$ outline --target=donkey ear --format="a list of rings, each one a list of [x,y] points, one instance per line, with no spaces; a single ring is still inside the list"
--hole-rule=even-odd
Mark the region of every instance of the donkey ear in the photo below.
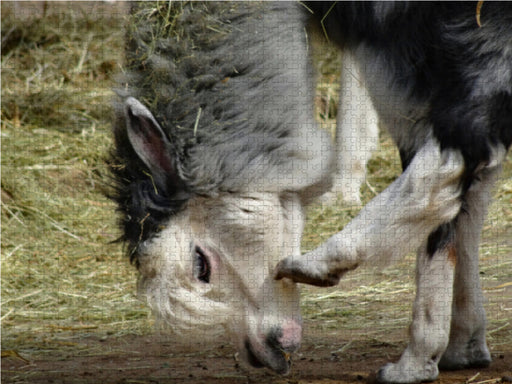
[[[128,97],[125,102],[125,110],[127,125],[127,130],[128,138],[134,150],[138,156],[145,164],[149,169],[153,177],[162,182],[169,178],[173,179],[177,177],[173,156],[172,147],[164,132],[150,111],[141,103],[133,97]]]

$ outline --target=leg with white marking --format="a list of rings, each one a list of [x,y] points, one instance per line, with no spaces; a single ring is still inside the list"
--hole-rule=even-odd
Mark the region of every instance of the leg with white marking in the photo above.
[[[350,53],[346,52],[343,55],[343,62],[341,74],[340,99],[338,109],[336,132],[337,171],[334,177],[332,190],[334,199],[340,193],[346,203],[361,205],[360,189],[366,178],[366,166],[372,154],[376,150],[378,142],[378,118],[357,63]]]
[[[386,189],[363,208],[357,217],[352,220],[341,232],[337,233],[316,249],[303,255],[293,255],[281,261],[277,267],[276,278],[287,277],[299,282],[321,286],[335,285],[346,271],[356,268],[360,264],[366,261],[385,263],[399,259],[409,252],[416,250],[437,227],[455,218],[461,208],[460,195],[460,180],[464,167],[464,162],[460,153],[455,150],[441,151],[436,140],[430,139],[416,155],[403,174]]]
[[[453,240],[431,254],[426,243],[418,253],[416,269],[416,277],[417,291],[413,309],[413,320],[410,329],[410,342],[397,363],[390,363],[381,368],[378,374],[378,381],[385,383],[412,383],[435,380],[438,375],[438,363],[448,343],[450,328],[452,293],[456,255],[455,246]]]
[[[490,365],[491,359],[485,339],[486,320],[478,266],[478,250],[483,222],[486,216],[488,207],[491,197],[490,191],[500,170],[499,166],[481,173],[479,180],[475,180],[465,196],[465,206],[457,219],[457,262],[455,276],[451,331],[449,344],[439,364],[440,369],[460,369],[470,367],[481,367]]]

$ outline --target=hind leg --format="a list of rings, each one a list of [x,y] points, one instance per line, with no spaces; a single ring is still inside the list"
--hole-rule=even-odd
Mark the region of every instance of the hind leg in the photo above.
[[[378,117],[369,95],[357,62],[350,53],[344,52],[341,76],[340,97],[336,129],[337,171],[333,178],[333,186],[334,200],[337,194],[341,194],[344,201],[350,204],[361,205],[360,189],[366,178],[366,166],[372,154],[376,150],[378,143]]]
[[[480,284],[478,262],[478,249],[482,227],[490,200],[490,191],[499,173],[499,166],[484,172],[479,181],[474,182],[472,186],[468,191],[465,199],[466,203],[458,218],[456,231],[457,235],[457,263],[455,271],[454,294],[452,309],[452,319],[449,344],[439,364],[440,369],[459,369],[469,367],[482,367],[490,365],[491,359],[485,340],[486,319],[483,304],[483,298]]]

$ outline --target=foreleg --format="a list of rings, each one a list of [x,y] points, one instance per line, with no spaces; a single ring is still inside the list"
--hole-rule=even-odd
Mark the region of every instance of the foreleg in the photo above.
[[[464,167],[464,161],[458,150],[449,150],[441,151],[436,139],[429,139],[417,154],[402,175],[398,178],[385,190],[364,207],[358,216],[351,221],[341,232],[337,233],[316,249],[303,255],[293,255],[281,261],[276,268],[276,279],[287,277],[299,282],[322,286],[335,285],[346,271],[356,268],[360,264],[369,260],[376,262],[387,262],[397,259],[418,248],[433,231],[442,224],[450,221],[457,215],[461,207],[460,194],[460,180]]]
[[[431,254],[428,250],[428,245],[424,244],[418,252],[416,270],[416,282],[417,288],[416,297],[413,308],[413,319],[410,329],[410,342],[397,363],[389,363],[378,371],[378,381],[385,383],[411,383],[436,380],[438,373],[438,363],[448,343],[450,328],[451,311],[454,271],[456,260],[456,255],[453,232],[444,235],[450,237],[449,241]]]
[[[486,320],[478,266],[478,249],[481,235],[481,231],[491,196],[490,192],[501,167],[497,166],[492,169],[484,170],[481,174],[478,181],[475,180],[465,196],[465,206],[457,220],[456,234],[457,262],[455,272],[454,295],[452,307],[452,319],[449,344],[439,364],[440,369],[459,369],[469,367],[480,367],[489,365],[491,361],[490,354],[485,341]]]

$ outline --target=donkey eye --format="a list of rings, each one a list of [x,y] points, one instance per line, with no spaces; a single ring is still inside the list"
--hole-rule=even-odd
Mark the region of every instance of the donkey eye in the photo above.
[[[195,248],[194,261],[194,276],[199,280],[205,283],[210,283],[210,275],[211,271],[209,262],[207,257],[204,252],[200,247],[196,246]]]

